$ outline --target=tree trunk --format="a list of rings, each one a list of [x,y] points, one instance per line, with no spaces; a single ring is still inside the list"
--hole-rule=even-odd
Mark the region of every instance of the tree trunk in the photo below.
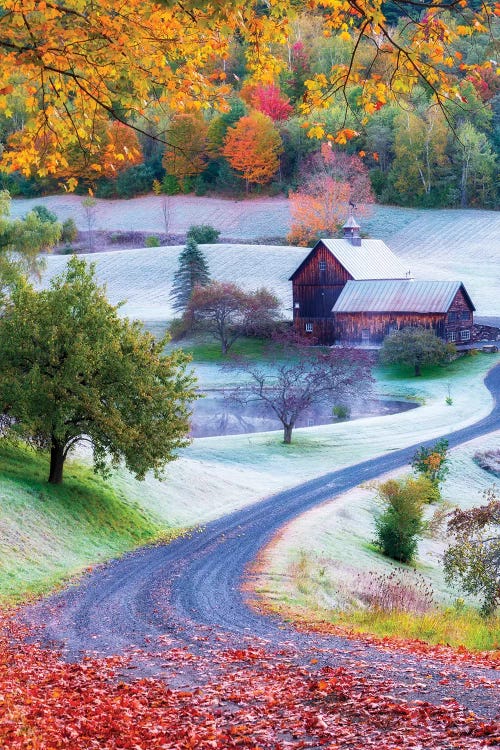
[[[61,484],[63,477],[63,468],[65,459],[64,450],[64,445],[52,437],[52,439],[50,458],[50,469],[48,482],[52,484]]]
[[[288,425],[284,424],[286,425],[283,425],[284,429],[284,438],[283,442],[286,444],[290,444],[291,442],[293,428],[293,424]]]
[[[415,376],[421,376],[421,368],[419,363],[415,364]]]

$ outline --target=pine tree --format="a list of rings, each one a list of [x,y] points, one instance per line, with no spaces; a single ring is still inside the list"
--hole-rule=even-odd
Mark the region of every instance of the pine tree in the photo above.
[[[210,280],[210,276],[206,259],[204,255],[193,238],[188,237],[186,245],[179,257],[179,266],[174,276],[171,294],[173,310],[183,314],[187,306],[193,290],[196,285],[205,286],[209,284]]]

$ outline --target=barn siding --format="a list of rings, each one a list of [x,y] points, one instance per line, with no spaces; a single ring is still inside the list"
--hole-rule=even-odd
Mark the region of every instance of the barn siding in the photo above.
[[[333,343],[334,337],[334,324],[331,311],[347,281],[353,278],[336,259],[328,249],[320,242],[304,266],[297,274],[293,281],[293,313],[295,330],[304,335],[306,323],[312,323],[314,327],[313,336],[318,339],[318,343]],[[324,270],[319,267],[324,264]]]
[[[469,340],[472,336],[473,316],[473,311],[462,290],[459,289],[453,300],[448,311],[445,324],[445,336],[448,341],[454,341],[458,343]],[[461,331],[469,331],[468,337],[463,335]]]
[[[337,336],[340,340],[348,341],[354,343],[360,343],[364,340],[363,331],[369,332],[369,343],[380,344],[390,331],[412,326],[421,326],[435,331],[438,336],[444,337],[446,315],[442,313],[427,314],[423,313],[338,313],[334,314],[335,322],[335,328]]]

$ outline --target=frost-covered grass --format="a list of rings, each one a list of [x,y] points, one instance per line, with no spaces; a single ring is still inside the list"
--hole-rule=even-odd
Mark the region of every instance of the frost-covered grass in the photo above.
[[[396,635],[477,648],[500,648],[500,617],[485,623],[473,609],[477,602],[445,582],[441,561],[441,557],[447,544],[444,527],[436,536],[420,540],[415,566],[401,565],[383,556],[373,544],[374,532],[374,516],[378,508],[375,483],[362,485],[322,506],[311,510],[289,525],[266,550],[263,556],[258,590],[273,607],[282,608],[299,617],[324,619],[381,635]],[[473,461],[476,450],[487,450],[499,444],[500,431],[473,441],[450,452],[450,472],[441,489],[445,503],[465,509],[483,503],[483,492],[493,485],[492,477]],[[380,580],[394,571],[408,571],[408,579],[411,585],[413,567],[421,576],[424,582],[433,589],[434,606],[427,612],[384,612],[364,609],[361,598],[368,576]],[[401,476],[410,472],[410,466],[381,478],[381,482],[391,476]],[[436,511],[436,506],[430,506],[425,510],[428,521]]]
[[[362,227],[370,236],[382,239],[405,261],[416,278],[462,280],[470,292],[479,316],[499,316],[500,280],[497,271],[500,255],[500,216],[498,212],[470,210],[430,210],[375,206],[372,217]],[[189,196],[173,196],[172,233],[185,232],[190,224],[209,223],[240,244],[224,244],[204,246],[213,279],[238,283],[248,290],[267,285],[280,298],[285,316],[291,317],[291,285],[288,279],[309,249],[285,246],[248,244],[286,234],[289,220],[287,199],[282,198],[235,201]],[[107,284],[109,296],[114,303],[126,299],[122,314],[148,321],[166,321],[173,317],[169,299],[171,284],[181,246],[163,248],[149,248],[101,253],[84,256],[96,263],[98,278]],[[97,226],[109,230],[139,230],[162,231],[159,201],[154,195],[127,201],[99,201]],[[19,215],[38,203],[44,203],[62,219],[72,215],[85,227],[80,208],[81,199],[76,196],[56,196],[51,198],[13,201],[13,214]],[[45,280],[62,269],[68,256],[48,256]]]
[[[380,391],[390,397],[410,396],[424,403],[419,408],[407,412],[295,430],[292,445],[283,445],[281,432],[260,433],[196,439],[166,471],[166,482],[159,482],[149,475],[143,483],[135,482],[126,471],[117,472],[113,484],[129,497],[136,499],[144,507],[172,522],[183,526],[207,521],[286,488],[347,465],[440,435],[447,431],[473,423],[489,412],[493,401],[482,382],[487,371],[500,357],[481,354],[474,357],[464,357],[440,370],[441,378],[436,372],[417,378],[405,378],[391,370],[379,371],[378,380]],[[454,405],[448,406],[445,401],[449,383]],[[206,383],[214,367],[210,365],[203,370]]]

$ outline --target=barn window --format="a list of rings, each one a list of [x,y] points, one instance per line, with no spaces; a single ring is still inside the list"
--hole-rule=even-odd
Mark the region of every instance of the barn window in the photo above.
[[[460,330],[460,337],[462,341],[470,340],[471,334],[470,329]]]
[[[468,311],[462,311],[461,315],[461,319],[464,320],[469,320],[470,316],[470,312]]]
[[[455,321],[457,316],[457,313],[454,311],[450,311],[448,314],[448,320],[451,322]]]
[[[321,271],[325,271],[326,269],[326,261],[324,260],[320,260],[319,263],[319,270]]]
[[[370,330],[368,329],[362,329],[361,334],[361,339],[362,343],[368,343],[370,340]]]
[[[455,331],[452,331],[448,333],[448,341],[453,342],[455,342],[457,337]]]
[[[305,326],[305,331],[308,333],[312,333],[313,331],[313,323],[306,323]]]
[[[294,304],[294,308],[297,309],[301,308],[300,307],[300,303],[299,302],[295,302]]]

